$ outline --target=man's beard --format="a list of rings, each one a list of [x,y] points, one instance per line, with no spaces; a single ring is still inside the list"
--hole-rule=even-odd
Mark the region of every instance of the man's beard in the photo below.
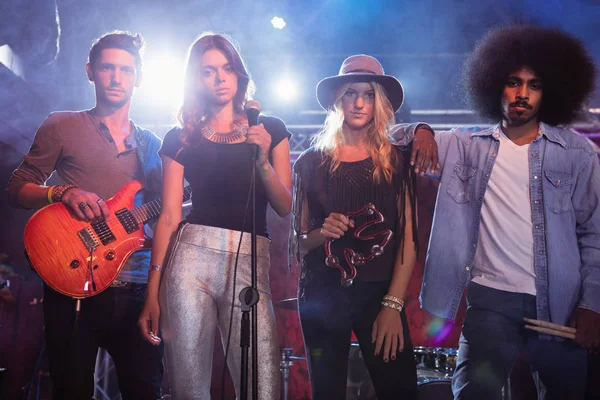
[[[520,100],[509,104],[507,109],[504,115],[504,119],[508,122],[508,126],[518,127],[526,124],[532,120],[537,118],[538,114],[537,112],[529,114],[528,116],[524,116],[527,112],[531,112],[533,110],[533,106],[528,103],[528,101]],[[515,111],[516,107],[521,107],[526,109]]]
[[[512,117],[510,112],[506,114],[504,119],[508,122],[508,126],[515,127],[522,126],[526,124],[535,119],[537,119],[538,115],[537,113],[533,113],[527,116],[524,116],[525,111],[521,111],[523,112],[516,112],[517,116],[512,115]]]

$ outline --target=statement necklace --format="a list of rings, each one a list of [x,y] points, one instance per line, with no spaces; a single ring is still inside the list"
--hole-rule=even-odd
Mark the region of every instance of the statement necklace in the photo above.
[[[227,144],[239,141],[247,136],[248,127],[242,124],[238,121],[234,121],[232,125],[233,127],[232,131],[224,133],[218,132],[213,129],[209,124],[201,128],[202,135],[207,139],[213,142],[220,144]]]

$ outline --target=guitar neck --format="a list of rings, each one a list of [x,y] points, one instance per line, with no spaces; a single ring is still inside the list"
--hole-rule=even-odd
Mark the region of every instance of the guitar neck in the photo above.
[[[142,205],[131,210],[131,214],[133,215],[135,219],[138,224],[144,224],[153,218],[157,217],[160,213],[162,206],[162,200],[158,198]],[[191,186],[185,186],[184,191],[183,202],[188,201],[191,197]]]

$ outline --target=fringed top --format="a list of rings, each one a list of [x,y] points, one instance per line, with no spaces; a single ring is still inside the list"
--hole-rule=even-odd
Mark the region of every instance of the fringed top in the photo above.
[[[298,243],[298,237],[316,229],[320,229],[325,219],[331,212],[344,213],[357,211],[371,202],[385,218],[384,223],[374,225],[365,233],[375,233],[387,228],[392,230],[394,237],[382,255],[359,267],[356,280],[371,281],[382,281],[391,279],[396,255],[399,247],[404,245],[405,217],[404,213],[407,190],[412,207],[415,211],[415,175],[408,164],[409,158],[397,148],[393,148],[397,156],[396,172],[390,184],[383,177],[379,183],[375,182],[373,176],[374,165],[371,158],[354,162],[342,162],[335,171],[331,172],[332,158],[313,148],[306,151],[299,157],[294,166],[294,179],[289,262],[292,267],[294,260],[302,265],[303,272],[308,269],[315,274],[339,274],[335,269],[326,266],[324,246],[320,246],[309,251],[301,261]],[[341,267],[348,268],[343,256],[344,248],[350,248],[364,255],[370,254],[372,246],[380,243],[381,239],[360,240],[353,237],[353,229],[349,229],[345,235],[332,243],[332,252],[339,258]],[[361,216],[354,218],[356,226],[374,218],[373,216]],[[413,211],[413,235],[416,248],[416,213]]]

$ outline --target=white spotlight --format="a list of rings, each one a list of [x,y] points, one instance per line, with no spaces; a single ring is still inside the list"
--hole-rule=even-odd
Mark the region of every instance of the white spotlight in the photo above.
[[[297,82],[289,78],[283,78],[275,82],[274,90],[276,95],[279,100],[285,102],[289,102],[293,101],[297,98],[298,94],[298,87]]]
[[[183,62],[179,57],[175,57],[167,52],[155,56],[146,58],[144,62],[144,75],[140,92],[143,90],[143,97],[146,101],[151,103],[156,106],[169,107],[178,107],[182,101],[183,97]]]
[[[282,17],[274,16],[271,21],[272,26],[277,29],[282,29],[286,26],[286,22],[285,21]]]

